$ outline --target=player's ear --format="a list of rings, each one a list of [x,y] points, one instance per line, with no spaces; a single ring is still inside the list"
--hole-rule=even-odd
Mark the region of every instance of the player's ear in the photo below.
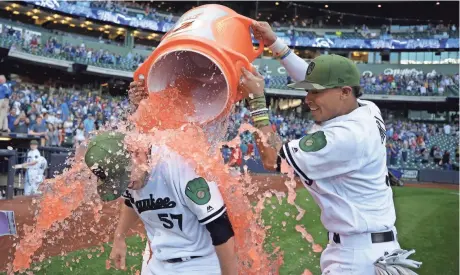
[[[345,99],[351,96],[352,96],[353,91],[352,87],[348,86],[344,86],[343,88],[342,86],[342,90],[341,97],[343,99]]]

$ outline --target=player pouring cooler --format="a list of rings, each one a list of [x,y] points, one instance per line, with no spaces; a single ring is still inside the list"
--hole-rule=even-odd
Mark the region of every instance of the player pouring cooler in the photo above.
[[[116,268],[125,269],[126,246],[125,239],[127,231],[140,219],[144,224],[149,242],[149,253],[145,256],[142,274],[156,274],[167,275],[186,274],[190,275],[197,274],[237,274],[237,264],[234,249],[234,233],[223,200],[216,183],[208,181],[195,173],[194,167],[185,161],[182,157],[165,146],[160,147],[154,146],[150,147],[151,155],[128,152],[124,144],[125,135],[118,133],[103,133],[91,139],[85,157],[85,162],[98,178],[98,191],[103,201],[110,201],[122,197],[124,201],[114,239],[114,243],[110,257]],[[139,168],[147,163],[151,157],[159,160],[148,173]]]
[[[266,144],[258,136],[256,140],[264,166],[271,170],[280,169],[283,164],[289,165],[301,179],[305,186],[321,209],[321,220],[324,226],[328,230],[329,244],[322,254],[320,262],[322,273],[331,275],[340,274],[370,275],[375,274],[414,274],[408,267],[419,267],[421,263],[406,259],[413,251],[408,252],[400,249],[395,226],[396,214],[386,164],[386,136],[385,125],[378,107],[370,101],[361,100],[360,74],[355,64],[350,59],[336,55],[325,55],[317,57],[309,64],[297,56],[282,42],[265,22],[257,22],[252,26],[256,38],[263,41],[278,56],[289,74],[296,82],[292,87],[307,91],[306,102],[316,123],[307,136],[284,144],[270,125],[264,90],[264,78],[256,72],[252,73],[244,69],[240,85],[240,89],[248,96],[249,105],[255,126],[269,138]]]

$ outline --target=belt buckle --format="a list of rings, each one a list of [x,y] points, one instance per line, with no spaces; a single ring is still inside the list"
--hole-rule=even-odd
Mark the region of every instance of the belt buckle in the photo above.
[[[181,260],[182,258],[182,262],[184,262],[188,261],[192,259],[191,257],[182,257]]]

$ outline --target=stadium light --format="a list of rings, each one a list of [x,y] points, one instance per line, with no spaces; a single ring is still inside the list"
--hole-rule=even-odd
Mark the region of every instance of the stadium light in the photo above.
[[[436,5],[440,5],[440,2],[436,2]]]
[[[323,7],[328,8],[329,6],[327,4]]]
[[[378,8],[381,8],[381,5],[379,3]]]
[[[13,14],[17,15],[21,13],[18,11],[13,11]]]
[[[40,13],[40,10],[36,9],[31,10],[34,12],[32,13]]]
[[[279,4],[279,2],[276,2],[275,5],[278,6]]]

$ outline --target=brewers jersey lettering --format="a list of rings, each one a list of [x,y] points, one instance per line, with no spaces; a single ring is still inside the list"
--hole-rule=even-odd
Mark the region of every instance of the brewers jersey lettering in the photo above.
[[[221,216],[226,210],[223,199],[215,182],[211,182],[196,174],[193,166],[185,161],[181,156],[169,150],[165,147],[157,148],[152,148],[152,157],[161,155],[160,159],[147,178],[147,183],[141,190],[127,190],[123,196],[126,200],[126,204],[132,207],[138,214],[145,226],[153,255],[158,261],[164,261],[176,258],[216,255],[210,234],[205,225]]]
[[[392,195],[392,190],[389,185],[386,162],[386,147],[385,126],[378,107],[373,102],[358,100],[360,107],[348,114],[334,118],[323,123],[312,132],[301,139],[292,141],[282,146],[285,159],[301,178],[304,184],[320,207],[321,211],[321,221],[328,231],[346,235],[368,232],[377,232],[393,228],[396,218]]]

